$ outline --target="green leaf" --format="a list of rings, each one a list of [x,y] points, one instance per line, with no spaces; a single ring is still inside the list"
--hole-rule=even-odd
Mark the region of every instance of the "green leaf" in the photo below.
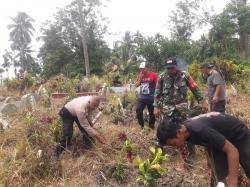
[[[162,150],[163,149],[159,148],[157,150],[157,157],[162,156]]]
[[[133,163],[135,166],[138,166],[142,163],[144,162],[142,160],[138,155],[134,158]]]
[[[145,170],[144,163],[140,163],[142,164],[139,164],[139,170],[143,175],[145,172]]]
[[[156,151],[154,147],[151,147],[149,148],[151,156],[154,156]]]
[[[140,176],[136,178],[136,182],[138,182],[138,183],[142,181],[143,180],[142,177],[140,177]]]

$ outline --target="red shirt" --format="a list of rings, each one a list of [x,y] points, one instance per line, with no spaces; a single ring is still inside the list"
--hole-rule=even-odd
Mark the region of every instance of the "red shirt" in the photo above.
[[[139,98],[144,99],[152,99],[154,98],[154,94],[155,90],[158,77],[157,74],[151,71],[150,72],[143,76],[143,77],[140,83],[140,94]]]

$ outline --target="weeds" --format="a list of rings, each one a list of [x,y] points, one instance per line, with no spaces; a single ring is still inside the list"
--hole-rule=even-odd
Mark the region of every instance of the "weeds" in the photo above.
[[[127,165],[120,162],[119,163],[115,163],[114,165],[109,168],[109,177],[114,177],[116,180],[118,184],[120,184],[124,183],[127,177],[127,173],[126,170],[128,169]]]
[[[1,150],[2,165],[0,175],[0,184],[4,184],[4,186],[33,186],[41,180],[48,181],[52,179],[60,177],[62,172],[61,163],[54,163],[51,159],[52,152],[54,151],[55,143],[51,138],[52,134],[49,127],[40,122],[43,121],[38,113],[27,113],[24,118],[22,122],[26,124],[16,136],[12,136],[12,134],[4,136],[2,142],[8,142],[10,138],[15,139],[11,141],[14,141],[13,145],[6,150]],[[10,131],[6,133],[12,133]]]

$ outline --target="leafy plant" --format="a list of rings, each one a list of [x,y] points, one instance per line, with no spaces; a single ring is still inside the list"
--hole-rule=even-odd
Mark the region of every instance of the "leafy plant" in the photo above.
[[[25,122],[28,127],[30,127],[35,123],[35,119],[33,115],[31,114],[33,113],[28,112],[25,117]]]
[[[117,163],[110,167],[109,172],[110,177],[114,177],[118,183],[119,184],[123,183],[125,181],[126,177],[126,172],[127,166],[124,164],[120,162]]]
[[[119,139],[124,142],[123,146],[119,153],[116,163],[109,168],[109,175],[110,177],[114,177],[119,184],[123,183],[124,182],[126,178],[128,173],[126,172],[127,168],[127,166],[125,163],[125,154],[127,154],[127,158],[130,163],[132,163],[133,159],[132,158],[132,152],[133,146],[130,140],[128,140],[126,134],[124,133],[120,133],[118,136]]]
[[[127,153],[127,159],[128,159],[131,164],[133,160],[132,157],[132,150],[133,146],[130,140],[126,140],[123,146],[122,151],[126,153]]]
[[[144,161],[143,162],[139,156],[137,156],[134,160],[134,164],[139,167],[138,168],[140,176],[137,178],[137,182],[143,182],[144,185],[149,186],[151,187],[156,186],[156,182],[157,180],[161,175],[162,174],[167,171],[165,168],[161,167],[161,165],[162,161],[167,160],[167,155],[163,155],[162,149],[160,148],[157,149],[157,150],[153,147],[151,147],[149,148],[150,152],[150,158],[149,158]]]
[[[51,126],[51,130],[54,136],[55,143],[56,141],[57,143],[60,139],[62,134],[61,125],[62,124],[62,120],[59,116],[58,118],[54,120]]]

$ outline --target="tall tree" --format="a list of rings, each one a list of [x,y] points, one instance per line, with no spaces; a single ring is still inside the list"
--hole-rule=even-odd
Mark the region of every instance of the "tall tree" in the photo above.
[[[16,76],[17,70],[17,68],[19,64],[18,63],[16,59],[16,57],[14,53],[10,51],[6,50],[5,49],[5,53],[3,57],[4,59],[5,57],[4,61],[6,61],[6,57],[7,58],[10,64],[11,67],[13,64],[14,68],[14,72]]]
[[[134,36],[130,31],[126,31],[123,37],[122,36],[122,40],[116,41],[114,45],[114,52],[117,57],[118,57],[121,62],[122,63],[126,63],[135,53],[135,45]]]
[[[77,1],[75,0],[70,4],[63,8],[59,10],[55,16],[55,21],[46,23],[42,29],[43,36],[39,38],[45,42],[40,49],[39,56],[43,65],[44,72],[43,72],[45,76],[50,76],[53,74],[64,73],[69,76],[73,77],[77,75],[82,75],[86,73],[86,68],[83,68],[82,62],[84,58],[83,46],[81,34],[81,28],[79,16],[79,11]],[[90,65],[90,73],[102,73],[102,65],[106,62],[110,55],[110,50],[106,43],[103,39],[103,35],[106,31],[106,26],[99,23],[101,16],[97,13],[95,7],[87,14],[88,16],[84,18],[86,20],[85,23],[84,33],[87,45]],[[83,8],[83,13],[85,16],[85,8]],[[91,1],[92,3],[96,1]]]
[[[65,12],[69,15],[67,19],[72,19],[71,20],[75,26],[79,36],[80,36],[82,45],[84,60],[85,66],[86,76],[90,76],[90,63],[88,45],[88,41],[90,38],[88,34],[89,34],[89,30],[93,29],[92,25],[97,32],[97,35],[99,31],[103,32],[101,30],[105,31],[105,28],[100,25],[97,20],[99,19],[103,20],[102,14],[101,13],[98,9],[98,7],[102,5],[100,0],[74,0],[70,5],[65,8]],[[97,27],[95,26],[99,26],[99,28]]]
[[[242,53],[245,57],[249,57],[250,55],[249,41],[250,27],[250,7],[248,6],[247,5],[247,0],[236,0],[236,4],[238,16],[239,31],[240,41],[240,46]],[[232,3],[235,3],[235,1],[232,1]]]
[[[237,40],[235,36],[237,32],[238,28],[238,24],[234,21],[235,17],[231,12],[231,8],[227,7],[221,14],[214,16],[211,22],[212,27],[210,30],[209,35],[209,39],[211,46],[211,51],[212,49],[214,55],[219,56],[228,56],[228,54],[234,54],[238,51]]]
[[[2,85],[3,81],[3,77],[2,72],[3,74],[4,70],[3,68],[0,68],[0,85]]]
[[[30,44],[31,40],[32,35],[33,37],[34,28],[32,24],[34,21],[34,19],[24,12],[18,12],[17,16],[10,19],[14,22],[6,27],[10,30],[9,38],[10,36],[10,41],[12,42],[11,47],[12,50],[17,51],[18,51],[19,55],[20,65],[24,70],[27,70],[27,65],[29,62],[27,58],[25,57],[25,53],[27,53],[27,46]],[[30,56],[31,58],[33,57],[31,56]]]
[[[89,77],[90,75],[89,59],[88,50],[86,39],[86,34],[84,21],[82,8],[83,4],[82,6],[82,0],[77,0],[78,7],[79,13],[80,26],[81,26],[80,30],[82,43],[83,47],[83,51],[85,63],[86,76]]]
[[[192,35],[195,29],[205,24],[207,24],[210,17],[211,11],[205,4],[204,1],[206,0],[179,0],[176,4],[176,8],[169,17],[170,19],[170,25],[172,36],[175,39],[180,40],[184,40],[188,41]]]
[[[249,43],[250,25],[250,7],[246,4],[246,0],[232,0],[226,7],[221,14],[215,15],[211,22],[212,27],[209,34],[212,49],[217,56],[224,55],[230,56],[232,55],[241,54],[242,56],[249,57],[250,55]]]
[[[11,59],[9,58],[9,54],[7,50],[6,50],[4,55],[3,56],[4,61],[2,65],[3,69],[4,67],[7,73],[7,77],[9,77],[9,69],[11,66]]]

